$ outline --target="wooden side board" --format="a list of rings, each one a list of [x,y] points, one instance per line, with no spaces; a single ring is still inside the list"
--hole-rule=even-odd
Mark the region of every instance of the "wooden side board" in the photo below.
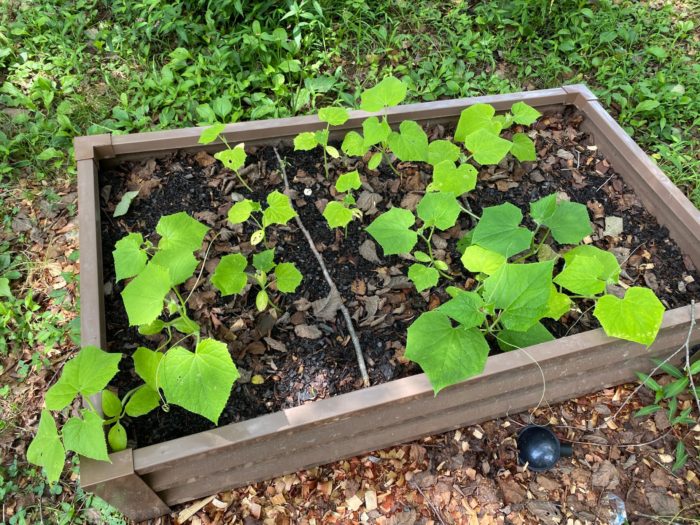
[[[600,329],[489,358],[484,374],[451,387],[434,396],[426,377],[422,374],[144,448],[112,454],[112,464],[81,458],[81,481],[84,488],[93,491],[136,520],[164,514],[169,506],[225,489],[276,476],[536,406],[542,396],[551,403],[634,379],[634,372],[652,369],[650,357],[666,357],[675,351],[686,338],[690,323],[690,307],[666,312],[661,331],[652,348],[606,337]],[[398,106],[389,110],[389,120],[447,121],[456,119],[462,109],[478,102],[491,103],[499,110],[506,110],[521,99],[543,111],[567,104],[576,105],[586,116],[585,125],[606,157],[690,257],[696,267],[700,267],[700,214],[602,108],[594,95],[584,86],[568,86],[557,89]],[[217,146],[196,144],[202,128],[116,136],[105,135],[75,139],[78,162],[80,219],[82,344],[104,344],[105,337],[102,289],[98,173],[100,160],[154,156],[179,149],[216,151]],[[224,131],[229,142],[261,143],[289,140],[299,132],[318,129],[324,125],[315,116],[231,124]],[[367,114],[355,110],[343,130],[358,128]],[[700,343],[700,330],[691,335],[694,344]]]

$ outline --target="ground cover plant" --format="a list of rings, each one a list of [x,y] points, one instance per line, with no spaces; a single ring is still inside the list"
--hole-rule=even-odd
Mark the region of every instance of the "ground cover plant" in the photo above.
[[[633,136],[698,205],[698,143],[697,68],[696,9],[688,3],[600,2],[583,6],[570,2],[488,2],[483,5],[434,2],[258,2],[239,9],[236,2],[217,3],[144,1],[138,2],[67,1],[56,3],[34,0],[30,2],[8,2],[0,14],[0,200],[3,206],[3,231],[24,270],[19,280],[9,280],[13,298],[0,298],[5,339],[10,347],[2,356],[3,466],[18,482],[12,524],[43,519],[58,522],[84,519],[95,500],[76,497],[67,483],[61,494],[44,492],[52,500],[41,508],[36,502],[44,487],[42,480],[7,443],[14,434],[26,441],[38,421],[37,396],[25,396],[26,388],[39,389],[49,371],[57,369],[76,347],[75,260],[48,250],[36,250],[39,226],[79,252],[63,220],[76,214],[71,137],[88,133],[135,131],[315,112],[317,107],[353,103],[356,93],[392,72],[407,85],[406,102],[553,86],[584,80]],[[51,288],[52,279],[68,281],[67,288]],[[106,510],[104,521],[117,522]]]

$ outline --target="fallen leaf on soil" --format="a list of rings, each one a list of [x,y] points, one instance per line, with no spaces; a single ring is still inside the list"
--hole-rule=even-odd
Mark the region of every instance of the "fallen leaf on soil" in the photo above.
[[[311,303],[314,315],[319,319],[329,321],[335,319],[337,310],[339,309],[343,301],[337,291],[333,291],[327,296]]]
[[[215,158],[210,155],[205,151],[199,151],[194,155],[194,159],[203,167],[207,167],[217,162],[216,161]]]
[[[381,262],[376,253],[376,246],[373,241],[367,239],[360,245],[359,250],[360,255],[368,261],[374,263],[378,264]]]
[[[295,326],[294,330],[297,336],[300,337],[313,340],[318,339],[322,336],[322,332],[316,326],[303,324]]]
[[[607,216],[605,219],[605,226],[604,235],[608,236],[615,237],[619,236],[623,231],[623,219],[619,217],[611,216]]]

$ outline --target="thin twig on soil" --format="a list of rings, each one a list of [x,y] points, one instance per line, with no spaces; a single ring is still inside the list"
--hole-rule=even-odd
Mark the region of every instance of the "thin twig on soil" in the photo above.
[[[435,516],[439,521],[443,525],[447,525],[443,519],[442,515],[436,505],[427,497],[418,484],[412,484],[418,491],[422,496],[424,500],[432,511]]]
[[[700,403],[691,370],[690,353],[690,342],[691,334],[695,326],[695,301],[691,300],[690,308],[691,326],[688,332],[686,340],[684,344],[685,354],[686,372],[688,375],[691,388],[690,390],[693,394],[698,411],[698,416],[700,419]]]
[[[323,258],[316,248],[313,239],[301,220],[298,212],[295,219],[298,226],[304,235],[321,269],[325,279],[330,289],[330,294],[338,296],[340,303],[340,309],[342,313],[355,350],[357,360],[364,386],[366,387],[370,386],[370,382],[366,366],[359,339],[354,329],[353,321],[340,293],[330,275],[323,259]],[[274,150],[284,182],[285,188],[289,193],[290,187],[284,164],[276,147]]]

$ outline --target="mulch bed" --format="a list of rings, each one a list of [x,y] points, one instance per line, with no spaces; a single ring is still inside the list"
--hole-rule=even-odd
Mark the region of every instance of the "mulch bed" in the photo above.
[[[191,313],[207,335],[227,342],[241,376],[221,417],[220,424],[231,423],[357,389],[362,385],[344,320],[321,307],[329,291],[303,235],[294,224],[269,229],[268,245],[276,248],[276,260],[294,262],[305,277],[296,294],[272,296],[284,312],[258,314],[254,305],[255,292],[222,299],[207,280],[222,255],[238,251],[246,255],[257,251],[248,242],[253,226],[227,224],[226,213],[235,200],[247,197],[262,201],[270,191],[284,189],[272,147],[250,149],[245,176],[253,188],[252,196],[238,184],[236,177],[203,151],[195,155],[180,153],[143,162],[126,162],[101,174],[104,269],[108,349],[130,354],[140,345],[155,347],[159,338],[141,336],[129,326],[119,293],[124,283],[115,283],[111,253],[117,240],[132,231],[152,236],[157,222],[162,215],[185,211],[222,234],[211,251],[204,274],[189,303]],[[338,159],[331,162],[331,173],[337,175],[358,168],[365,184],[356,196],[365,219],[351,222],[347,232],[330,230],[321,214],[326,202],[334,198],[333,182],[325,179],[321,154],[280,148],[293,191],[293,203],[312,236],[354,318],[373,384],[419,373],[418,367],[402,358],[407,326],[419,315],[446,300],[445,283],[430,292],[418,293],[405,275],[411,261],[397,256],[385,257],[363,228],[392,205],[414,210],[429,181],[430,167],[417,163],[399,164],[400,180],[386,166],[377,171],[366,170],[364,159]],[[611,292],[624,294],[624,286],[640,285],[652,288],[668,309],[685,305],[700,296],[699,275],[657,221],[645,210],[633,192],[612,169],[580,126],[583,117],[569,108],[562,114],[548,114],[535,125],[538,162],[522,164],[509,158],[498,166],[480,167],[478,186],[464,201],[479,215],[481,208],[509,201],[527,212],[531,201],[555,192],[588,206],[595,228],[589,242],[614,253],[623,266],[622,284]],[[168,413],[160,410],[126,423],[132,445],[141,447],[212,428],[208,420],[173,406]],[[474,283],[461,265],[455,243],[474,225],[464,213],[455,227],[433,236],[436,255],[449,263],[456,276],[454,283],[468,288]],[[598,327],[589,304],[582,300],[573,312],[547,326],[557,337]],[[114,220],[111,213],[125,191],[141,188],[141,193],[126,216]],[[121,395],[140,382],[125,359],[116,383]],[[450,136],[450,130],[438,125],[427,130],[432,139]],[[622,231],[611,231],[616,218],[622,218]],[[253,374],[263,376],[263,384],[251,384]],[[186,294],[195,284],[194,278],[183,285]]]

